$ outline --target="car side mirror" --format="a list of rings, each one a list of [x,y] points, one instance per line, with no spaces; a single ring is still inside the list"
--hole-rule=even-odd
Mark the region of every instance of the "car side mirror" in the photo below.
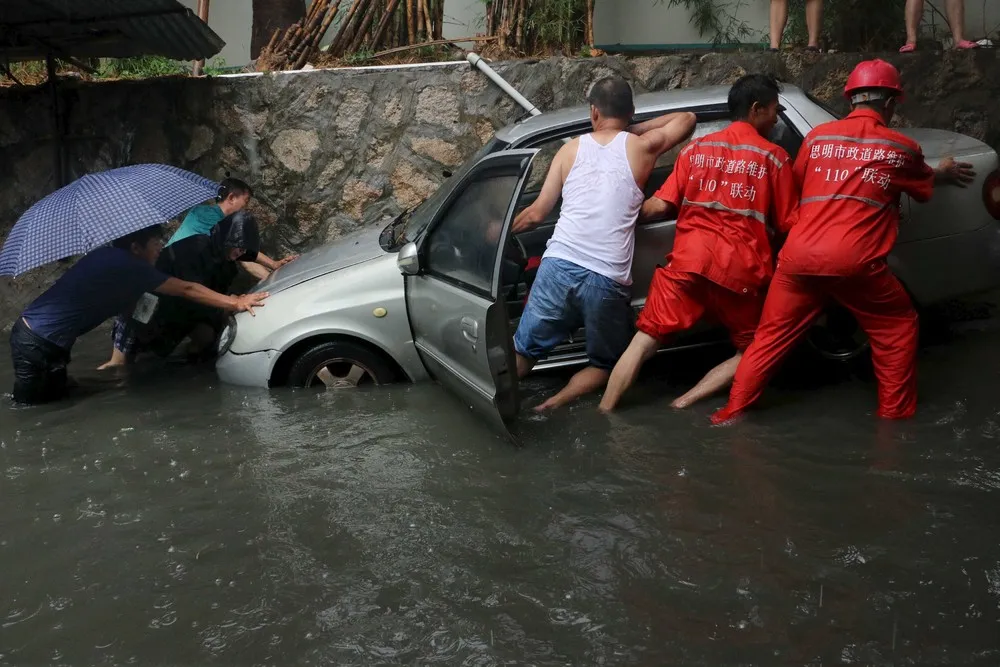
[[[397,265],[400,271],[404,275],[416,275],[420,272],[418,247],[415,243],[409,242],[400,249],[397,256]]]

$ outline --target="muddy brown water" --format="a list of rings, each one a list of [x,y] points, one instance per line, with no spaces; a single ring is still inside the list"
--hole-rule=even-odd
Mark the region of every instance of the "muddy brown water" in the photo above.
[[[647,377],[616,418],[600,417],[593,398],[545,419],[522,417],[522,448],[511,447],[433,383],[366,391],[257,391],[221,386],[210,372],[171,367],[140,370],[122,388],[91,373],[106,346],[104,337],[82,342],[73,365],[85,395],[52,407],[0,411],[0,664],[340,665],[411,664],[478,665],[999,665],[1000,657],[1000,329],[969,329],[920,354],[920,416],[902,425],[874,420],[874,388],[860,379],[773,391],[748,421],[729,428],[711,428],[706,419],[721,399],[679,414],[665,404],[684,388],[678,378]],[[531,379],[528,403],[558,385],[559,377]],[[0,383],[10,385],[9,361],[0,361]]]

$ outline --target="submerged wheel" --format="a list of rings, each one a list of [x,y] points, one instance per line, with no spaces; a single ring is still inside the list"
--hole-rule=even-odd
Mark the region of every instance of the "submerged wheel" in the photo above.
[[[326,341],[308,348],[294,361],[289,370],[288,385],[299,387],[324,386],[328,388],[355,387],[366,385],[379,385],[391,383],[396,378],[392,367],[378,354],[358,344],[345,341]]]
[[[868,337],[852,315],[845,309],[838,306],[827,310],[809,331],[807,341],[823,359],[836,362],[849,362],[869,355],[870,347]]]

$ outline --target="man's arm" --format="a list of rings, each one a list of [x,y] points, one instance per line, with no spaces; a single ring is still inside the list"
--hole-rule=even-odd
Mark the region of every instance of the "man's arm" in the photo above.
[[[512,233],[520,233],[532,228],[543,222],[558,201],[571,165],[571,158],[575,153],[578,143],[578,139],[565,145],[558,151],[551,164],[549,170],[538,197],[531,205],[523,210],[515,219],[512,226]]]
[[[171,277],[154,290],[158,294],[183,298],[204,305],[229,311],[254,313],[254,308],[263,306],[263,301],[268,297],[268,293],[257,293],[234,296],[223,295],[197,283],[182,280]]]
[[[240,261],[239,263],[242,268],[258,280],[262,280],[268,277],[270,272],[265,266],[260,263],[256,262]]]
[[[789,232],[795,221],[795,213],[798,207],[801,189],[796,176],[799,172],[799,162],[794,165],[782,150],[779,156],[780,167],[772,165],[769,173],[771,193],[771,221],[775,230],[783,235]]]
[[[271,271],[276,270],[282,266],[298,258],[298,255],[292,255],[280,260],[275,260],[261,252],[257,253],[256,263]]]
[[[697,121],[696,115],[691,112],[680,112],[665,115],[630,127],[629,131],[640,137],[642,145],[646,148],[647,152],[658,157],[690,137],[695,129]]]
[[[676,205],[671,202],[665,201],[655,196],[644,201],[638,217],[638,222],[642,223],[647,222],[670,219],[676,217],[678,210]]]

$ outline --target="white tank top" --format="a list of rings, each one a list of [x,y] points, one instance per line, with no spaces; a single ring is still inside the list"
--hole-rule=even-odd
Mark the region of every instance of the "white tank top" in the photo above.
[[[627,155],[626,145],[631,133],[621,132],[608,145],[602,146],[589,134],[581,136],[575,161],[563,187],[561,213],[543,256],[566,260],[602,275],[624,285],[631,285],[631,268],[634,252],[635,224],[645,196],[635,180]]]

